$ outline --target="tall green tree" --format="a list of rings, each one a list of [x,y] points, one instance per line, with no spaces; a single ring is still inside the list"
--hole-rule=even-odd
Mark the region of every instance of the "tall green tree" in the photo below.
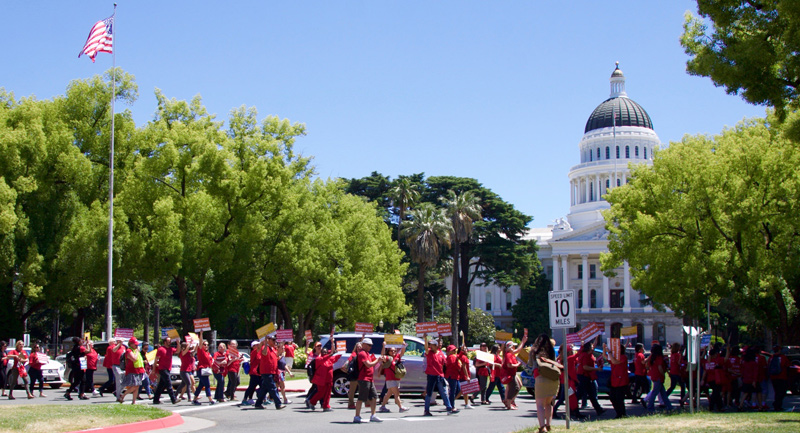
[[[389,191],[392,205],[397,211],[398,218],[397,229],[397,238],[398,242],[402,241],[400,234],[400,228],[402,224],[406,219],[406,214],[409,208],[413,206],[419,200],[420,194],[417,183],[415,185],[409,177],[401,177],[394,182],[394,184]]]
[[[433,204],[425,203],[411,211],[411,219],[402,223],[401,234],[409,247],[412,260],[418,264],[417,311],[417,322],[424,322],[425,290],[424,292],[425,273],[427,269],[435,266],[440,259],[440,247],[450,245],[450,235],[451,229],[450,222],[443,209],[436,208]]]
[[[612,206],[605,214],[609,236],[609,253],[601,258],[604,271],[614,269],[626,259],[630,265],[633,287],[651,298],[656,306],[665,305],[684,316],[703,319],[707,300],[713,305],[734,305],[749,312],[768,328],[777,329],[780,342],[797,338],[788,331],[797,325],[797,304],[800,299],[800,188],[800,176],[796,168],[800,162],[800,150],[787,139],[777,117],[744,122],[714,137],[690,136],[655,154],[654,165],[635,167],[629,185],[612,190],[605,198]]]
[[[453,264],[451,298],[451,326],[453,335],[459,335],[458,311],[459,307],[458,299],[460,278],[458,264],[463,243],[469,241],[473,231],[473,222],[481,217],[480,199],[471,191],[465,191],[461,193],[457,193],[449,189],[446,197],[439,197],[446,210],[446,214],[449,218],[451,223],[451,237],[453,248]],[[469,330],[468,323],[464,323],[464,331]]]
[[[697,0],[699,17],[687,12],[681,43],[690,58],[686,65],[689,74],[710,77],[717,86],[724,87],[727,93],[740,95],[750,103],[773,106],[782,120],[787,112],[800,109],[800,55],[800,4],[795,1],[767,0],[735,0],[729,1]],[[800,122],[794,120],[788,132],[794,141],[800,141]]]

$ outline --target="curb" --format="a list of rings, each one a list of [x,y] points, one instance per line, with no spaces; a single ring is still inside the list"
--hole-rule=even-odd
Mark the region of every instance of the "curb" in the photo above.
[[[67,433],[84,433],[88,432],[95,433],[99,432],[106,433],[137,433],[182,425],[184,421],[180,414],[174,413],[166,417],[152,420],[110,426],[70,432]]]

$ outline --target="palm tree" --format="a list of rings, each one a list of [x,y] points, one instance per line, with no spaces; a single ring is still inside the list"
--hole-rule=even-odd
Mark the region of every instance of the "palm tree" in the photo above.
[[[417,302],[418,306],[418,322],[424,322],[424,307],[425,303],[424,290],[425,271],[436,265],[440,258],[439,245],[450,246],[450,235],[451,229],[450,222],[442,209],[438,209],[433,204],[425,203],[410,212],[411,219],[402,223],[401,233],[409,247],[412,260],[419,265]]]
[[[463,243],[468,241],[473,231],[473,222],[481,217],[480,198],[470,191],[465,191],[459,194],[452,190],[448,190],[448,196],[440,198],[446,209],[446,213],[451,222],[451,237],[453,245],[453,267],[451,301],[451,327],[454,338],[458,338],[459,325],[458,320],[460,311],[458,302],[459,286],[460,251]],[[462,323],[464,333],[467,333],[468,323]]]
[[[399,243],[401,239],[400,233],[402,224],[406,216],[406,211],[416,203],[420,196],[418,185],[412,183],[410,179],[406,177],[401,177],[395,181],[395,185],[388,191],[392,201],[392,204],[398,211],[399,218],[397,232],[397,239]]]

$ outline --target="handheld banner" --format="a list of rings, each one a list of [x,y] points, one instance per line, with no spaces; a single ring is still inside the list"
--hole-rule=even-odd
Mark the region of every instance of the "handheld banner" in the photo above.
[[[282,329],[276,331],[276,341],[279,342],[289,342],[293,341],[293,333],[292,329]]]
[[[618,338],[609,338],[608,343],[609,349],[611,356],[618,360],[620,359],[621,348],[620,339]]]
[[[632,326],[628,327],[624,327],[620,329],[620,338],[626,339],[629,338],[637,338],[638,334],[637,330],[637,326]]]
[[[123,328],[116,328],[114,334],[114,338],[119,339],[128,340],[134,336],[134,331],[133,329]]]
[[[84,335],[84,340],[87,341],[91,341],[91,335],[90,331],[86,331]],[[28,345],[30,345],[29,342]]]
[[[495,336],[495,342],[498,343],[503,344],[507,342],[507,341],[511,341],[513,337],[512,333],[508,332],[496,331]]]
[[[198,335],[194,333],[190,332],[186,335],[186,339],[187,343],[191,345],[193,343],[199,344],[200,343],[200,339]]]
[[[262,327],[257,329],[256,332],[258,339],[262,339],[276,331],[276,327],[274,323],[271,322],[266,325],[262,326]]]
[[[567,344],[572,345],[578,345],[582,342],[578,333],[569,333],[571,334],[567,334],[566,340]]]
[[[437,336],[438,332],[437,323],[435,322],[417,322],[416,325],[416,337],[423,337],[425,333],[430,336]]]
[[[306,330],[305,333],[305,340],[309,342],[312,342],[313,340],[313,335],[311,330]]]
[[[384,334],[384,341],[387,348],[402,348],[404,343],[403,334]]]
[[[336,352],[346,352],[346,341],[336,341]]]
[[[437,333],[441,336],[452,336],[452,332],[450,324],[437,324]]]
[[[162,337],[166,336],[172,339],[180,339],[180,336],[176,329],[172,328],[166,328],[166,333],[166,335],[163,335],[164,333],[163,331],[165,330],[163,327],[162,330]]]
[[[149,364],[153,364],[155,360],[157,352],[157,350],[155,349],[145,354],[146,359]]]
[[[480,392],[480,388],[477,377],[468,381],[464,381],[460,382],[461,392],[463,395],[470,394]]]
[[[85,356],[83,356],[79,358],[80,364],[80,368],[81,370],[85,370],[88,368],[87,365],[87,360]]]
[[[211,331],[210,322],[209,318],[202,318],[198,319],[194,319],[193,321],[195,333],[196,332]]]
[[[476,359],[489,364],[493,364],[494,362],[494,355],[488,352],[484,352],[479,350],[474,352],[476,356]]]
[[[358,334],[369,334],[374,332],[374,328],[373,324],[369,323],[356,323],[355,326],[355,333]]]

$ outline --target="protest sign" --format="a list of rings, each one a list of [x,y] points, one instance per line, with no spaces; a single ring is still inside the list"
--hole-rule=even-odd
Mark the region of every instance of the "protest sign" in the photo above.
[[[193,319],[194,328],[195,332],[211,331],[210,322],[209,318],[201,318],[199,319]]]
[[[507,342],[507,341],[511,341],[513,337],[512,333],[508,332],[496,331],[495,336],[495,342],[498,343],[503,344]]]
[[[452,332],[450,324],[437,324],[437,332],[440,336],[444,337],[445,336],[452,336]]]
[[[153,364],[154,363],[157,352],[157,350],[155,349],[149,352],[145,354],[146,358],[146,359],[149,364]]]
[[[619,360],[621,355],[621,346],[619,338],[609,338],[608,343],[609,350],[613,358]]]
[[[185,339],[189,345],[195,344],[199,344],[200,343],[200,339],[198,335],[194,333],[190,332],[186,335]]]
[[[631,338],[637,338],[638,335],[637,326],[631,326],[629,327],[622,327],[620,330],[620,338],[624,339]]]
[[[346,352],[346,341],[336,341],[336,352]]]
[[[134,331],[133,329],[125,328],[116,328],[114,334],[114,338],[119,339],[128,340],[134,336]]]
[[[369,323],[356,323],[355,326],[355,333],[360,334],[364,334],[373,333],[374,329],[374,328],[373,324]]]
[[[472,394],[480,391],[480,388],[477,377],[468,381],[464,381],[460,382],[461,391],[462,395]]]
[[[312,342],[313,340],[313,335],[311,330],[306,330],[305,333],[305,340],[309,342]]]
[[[256,330],[257,337],[258,339],[262,339],[271,334],[275,332],[276,328],[275,324],[271,322],[261,327]]]
[[[566,339],[567,344],[572,345],[580,345],[581,341],[580,337],[578,333],[569,333],[571,334],[567,334]]]
[[[293,341],[293,330],[291,329],[281,329],[276,331],[276,340],[279,342],[289,342]]]
[[[403,347],[404,341],[402,334],[384,334],[384,341],[387,348],[392,348],[390,347],[399,348]]]
[[[417,322],[416,325],[416,334],[419,338],[426,334],[430,336],[438,336],[437,327],[437,322]]]

